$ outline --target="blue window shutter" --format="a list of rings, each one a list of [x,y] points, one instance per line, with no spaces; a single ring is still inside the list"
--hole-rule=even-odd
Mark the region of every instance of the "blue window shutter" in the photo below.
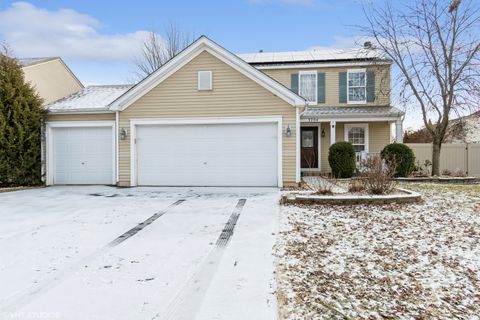
[[[323,103],[325,103],[326,95],[325,97],[326,92],[325,83],[325,73],[318,73],[317,76],[317,102],[318,104]]]
[[[347,103],[347,72],[339,72],[339,103]]]
[[[367,92],[366,97],[367,102],[374,102],[375,100],[375,72],[371,71],[368,71],[366,74],[367,79],[365,80],[367,81],[366,92]]]
[[[294,73],[295,74],[291,74],[291,91],[292,91],[297,94],[299,93],[299,75]]]

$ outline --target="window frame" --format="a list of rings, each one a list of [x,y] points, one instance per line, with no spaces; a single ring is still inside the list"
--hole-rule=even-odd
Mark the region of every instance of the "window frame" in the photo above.
[[[344,141],[349,142],[350,142],[348,136],[349,130],[353,128],[363,128],[364,130],[365,136],[365,140],[363,145],[365,146],[364,151],[364,152],[369,153],[369,124],[367,123],[354,123],[350,124],[345,124],[344,127]],[[360,144],[353,144],[352,142],[352,145],[362,145]]]
[[[317,105],[318,103],[318,73],[315,69],[315,71],[309,70],[298,71],[298,92],[301,97],[307,100],[307,104],[310,105]],[[315,87],[315,100],[313,101],[308,101],[307,99],[300,95],[301,91],[301,79],[302,75],[315,75],[315,81],[314,79]]]
[[[211,70],[199,70],[197,74],[197,90],[200,91],[212,91],[213,89],[213,74]],[[209,85],[208,89],[202,88],[200,86],[200,82],[201,74],[204,73],[208,73],[209,75]]]
[[[347,72],[347,93],[346,91],[347,97],[347,104],[366,104],[367,102],[367,71],[364,67],[360,69],[348,69]],[[364,95],[365,99],[361,101],[351,101],[350,98],[349,90],[351,86],[349,84],[349,80],[350,74],[354,74],[352,73],[363,73],[365,74]],[[352,86],[352,88],[361,88],[361,86]]]

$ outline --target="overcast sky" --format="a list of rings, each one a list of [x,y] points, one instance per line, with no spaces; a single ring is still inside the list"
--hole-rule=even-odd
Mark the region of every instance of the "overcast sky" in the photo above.
[[[132,82],[134,67],[132,61],[139,51],[140,43],[148,31],[154,29],[160,31],[170,24],[174,24],[184,31],[199,36],[204,34],[231,51],[237,53],[264,51],[281,51],[304,50],[314,48],[342,48],[358,46],[363,41],[357,27],[365,23],[359,0],[254,0],[154,1],[138,0],[134,1],[90,0],[7,1],[1,0],[0,5],[0,41],[6,41],[17,57],[61,56],[84,84],[116,84]],[[419,117],[408,111],[405,127],[420,126]]]

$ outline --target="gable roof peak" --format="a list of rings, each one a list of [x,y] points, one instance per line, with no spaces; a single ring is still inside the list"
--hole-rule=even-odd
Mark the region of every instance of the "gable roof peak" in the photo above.
[[[231,52],[222,47],[206,36],[202,35],[191,44],[155,71],[142,80],[129,90],[110,104],[111,110],[117,111],[121,111],[127,108],[145,94],[151,90],[196,57],[202,52],[206,51],[233,68],[293,106],[304,106],[306,103],[305,99],[299,96],[286,87],[259,70],[249,64]]]

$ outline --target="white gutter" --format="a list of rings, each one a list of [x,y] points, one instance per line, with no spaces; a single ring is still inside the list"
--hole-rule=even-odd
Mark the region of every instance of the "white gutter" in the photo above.
[[[268,61],[263,65],[254,63],[251,65],[260,70],[265,70],[286,69],[308,69],[312,68],[335,67],[342,67],[361,66],[384,65],[391,65],[391,62],[383,61],[370,61],[372,62],[365,61],[360,62],[343,62],[331,63],[327,62],[323,63],[316,63],[294,64],[268,65]]]
[[[108,110],[88,109],[75,109],[56,111],[47,109],[50,115],[54,115],[58,114],[60,115],[73,114],[112,114],[116,111]]]

